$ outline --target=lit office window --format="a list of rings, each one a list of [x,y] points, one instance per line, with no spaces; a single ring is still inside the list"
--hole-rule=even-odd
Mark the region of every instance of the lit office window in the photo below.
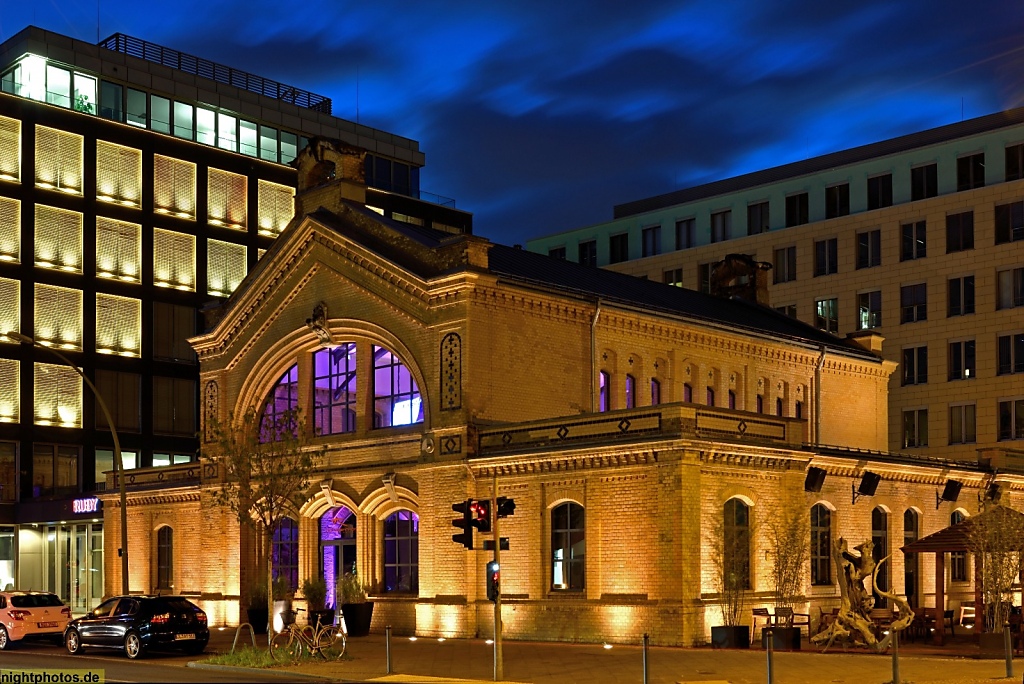
[[[0,180],[20,181],[20,148],[21,124],[18,120],[0,116]]]
[[[35,262],[36,266],[78,273],[82,273],[82,251],[83,217],[81,213],[36,204],[35,211]]]
[[[38,283],[35,286],[35,313],[34,338],[42,344],[59,348],[80,350],[82,346],[82,326],[83,306],[82,291]]]
[[[260,126],[259,132],[260,144],[260,158],[266,160],[276,162],[278,161],[278,133],[277,129],[264,126]]]
[[[20,372],[19,361],[11,359],[0,359],[0,423],[18,423],[20,419]]]
[[[232,151],[237,151],[237,118],[223,113],[218,113],[217,117],[218,129],[218,147]]]
[[[98,216],[96,220],[96,233],[97,277],[116,279],[128,282],[140,282],[141,245],[141,226],[134,224]]]
[[[216,116],[214,111],[200,107],[196,107],[196,141],[208,145],[213,146],[216,141]]]
[[[0,197],[0,261],[15,262],[20,262],[21,205],[18,200]]]
[[[46,69],[46,102],[55,105],[66,108],[70,108],[72,103],[71,92],[71,72],[52,64],[47,64]]]
[[[194,236],[155,228],[154,233],[153,259],[154,269],[154,284],[160,287],[167,287],[191,291],[195,291],[195,277],[196,245]]]
[[[294,203],[295,188],[258,179],[258,226],[261,234],[274,236],[282,232],[293,217],[295,212]]]
[[[74,369],[62,364],[35,363],[34,368],[34,423],[38,425],[58,425],[62,427],[82,427],[82,380]]]
[[[229,296],[240,283],[246,274],[246,246],[210,239],[207,244],[208,252],[208,293],[215,296]]]
[[[167,134],[171,134],[171,103],[169,99],[152,94],[150,94],[150,126],[152,130]]]
[[[35,149],[36,165],[36,182],[38,186],[62,191],[71,194],[83,194],[83,136],[37,125]]]
[[[184,218],[194,218],[196,210],[196,168],[195,164],[181,160],[154,154],[154,210],[159,213],[169,214]]]
[[[96,349],[98,353],[137,357],[141,355],[141,300],[100,293],[96,294]]]
[[[247,180],[245,176],[213,168],[210,168],[208,174],[208,222],[215,225],[225,225],[229,227],[244,230],[246,223]]]
[[[141,202],[141,174],[142,155],[140,150],[97,140],[97,199],[106,202],[117,202],[126,206],[139,207]]]
[[[244,154],[253,157],[258,156],[257,127],[256,123],[244,120],[239,120],[239,151]]]
[[[20,332],[20,280],[0,278],[0,332]],[[0,337],[1,342],[10,342],[6,337]]]
[[[194,132],[194,110],[193,106],[186,103],[175,101],[173,109],[173,117],[174,135],[177,137],[192,140]]]

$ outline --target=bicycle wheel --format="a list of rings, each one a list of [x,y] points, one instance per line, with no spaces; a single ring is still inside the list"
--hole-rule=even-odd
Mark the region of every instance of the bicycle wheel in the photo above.
[[[290,632],[283,632],[274,636],[270,644],[270,652],[273,658],[276,662],[289,663],[297,661],[301,655],[302,649],[302,643]]]
[[[338,660],[344,655],[346,648],[347,641],[344,632],[338,627],[332,626],[328,626],[321,631],[317,645],[321,655],[327,660]]]

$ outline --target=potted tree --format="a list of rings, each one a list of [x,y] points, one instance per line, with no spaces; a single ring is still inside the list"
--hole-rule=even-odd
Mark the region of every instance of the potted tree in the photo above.
[[[712,646],[716,648],[750,648],[750,626],[741,623],[748,590],[750,586],[750,544],[749,527],[746,534],[736,534],[736,527],[725,524],[725,516],[719,516],[709,531],[706,547],[711,549],[714,569],[713,584],[717,594],[722,624],[711,627]]]
[[[310,625],[319,624],[323,625],[334,624],[334,611],[325,607],[327,588],[325,580],[320,577],[312,577],[304,580],[302,584],[302,593],[307,605],[307,618]]]
[[[1024,516],[1003,506],[997,500],[985,502],[983,513],[968,521],[968,545],[976,557],[977,576],[975,580],[982,596],[984,609],[984,631],[978,635],[981,658],[1004,658],[1004,627],[1009,622],[1013,605],[1014,583],[1019,575],[1024,553]]]
[[[247,612],[247,619],[256,634],[265,634],[268,628],[269,618],[268,598],[266,581],[261,577],[257,577],[249,589],[246,602]]]
[[[802,598],[809,548],[806,540],[809,536],[809,520],[802,497],[791,495],[779,505],[765,522],[767,551],[772,563],[770,575],[775,613],[775,624],[771,632],[773,636],[773,648],[777,650],[799,650],[801,642],[800,626],[796,622],[796,618],[804,618],[799,624],[809,625],[808,615],[795,613],[795,605]],[[762,642],[766,646],[767,636],[762,636]]]
[[[355,572],[347,573],[338,581],[336,593],[337,599],[340,604],[346,627],[349,636],[365,636],[369,634],[373,608],[373,602],[368,600],[366,593]]]

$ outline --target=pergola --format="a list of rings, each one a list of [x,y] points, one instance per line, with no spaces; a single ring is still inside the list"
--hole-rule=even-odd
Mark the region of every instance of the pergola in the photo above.
[[[935,552],[935,595],[936,627],[933,637],[936,644],[940,645],[944,644],[945,586],[945,554],[951,552],[972,552],[976,549],[971,539],[976,537],[975,531],[983,524],[1021,530],[1024,525],[1024,514],[1003,506],[996,506],[986,512],[962,521],[902,547],[903,554]],[[974,619],[974,629],[977,634],[983,630],[985,612],[981,584],[977,581],[981,571],[981,554],[975,554],[974,597],[975,612]],[[1018,550],[1019,542],[1014,548],[1009,550]]]

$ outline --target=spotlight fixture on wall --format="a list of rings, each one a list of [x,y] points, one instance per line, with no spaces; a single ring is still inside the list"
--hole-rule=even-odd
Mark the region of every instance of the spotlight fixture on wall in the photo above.
[[[936,490],[936,510],[940,507],[943,502],[957,502],[963,483],[959,481],[950,479],[946,482],[943,490],[941,494]]]
[[[396,503],[400,500],[395,489],[395,473],[390,473],[383,476],[382,479],[383,485],[388,495],[391,502]]]
[[[807,492],[812,492],[816,493],[821,491],[826,475],[826,470],[812,466],[808,468],[805,478],[804,489]]]
[[[335,508],[337,504],[333,494],[333,479],[328,479],[320,482],[320,487],[330,507]]]
[[[881,476],[869,471],[865,471],[862,475],[859,486],[855,484],[851,483],[852,497],[852,504],[855,504],[860,496],[873,496],[881,479]]]
[[[992,480],[987,486],[984,495],[984,501],[991,502],[997,504],[1000,502],[1003,492],[1002,485]]]

